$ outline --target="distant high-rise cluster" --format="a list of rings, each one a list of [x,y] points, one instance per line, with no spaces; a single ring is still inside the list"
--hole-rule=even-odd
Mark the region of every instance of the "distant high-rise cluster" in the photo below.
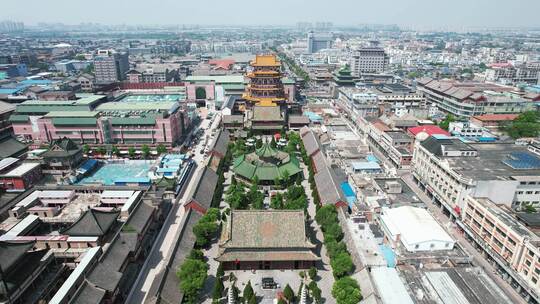
[[[24,29],[24,24],[23,22],[3,21],[1,22],[0,23],[0,32],[7,33],[22,32]]]
[[[331,30],[333,26],[333,22],[318,22],[314,23],[308,22],[298,22],[297,24],[297,28],[302,31],[311,30],[311,29],[318,30]]]

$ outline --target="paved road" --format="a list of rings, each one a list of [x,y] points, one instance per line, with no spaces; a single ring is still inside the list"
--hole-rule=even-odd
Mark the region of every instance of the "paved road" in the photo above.
[[[193,158],[197,166],[182,196],[177,197],[168,215],[145,263],[127,299],[126,303],[143,303],[156,275],[162,270],[171,254],[180,232],[182,223],[185,215],[184,208],[180,207],[188,199],[200,179],[202,171],[209,159],[203,154],[199,154],[199,150],[204,150],[203,139],[196,146],[192,148]],[[210,136],[212,130],[219,126],[219,117],[216,117],[211,127],[206,129],[204,133],[201,137]],[[213,142],[210,140],[207,145]]]
[[[467,241],[464,237],[456,228],[455,224],[453,224],[447,216],[443,214],[442,210],[434,204],[433,204],[431,199],[420,189],[414,181],[412,174],[408,173],[402,176],[403,179],[409,186],[427,206],[431,213],[435,218],[459,244],[464,249],[467,254],[473,258],[473,263],[483,268],[489,277],[494,280],[497,284],[513,302],[511,303],[521,303],[525,304],[526,302],[510,285],[497,274],[496,270],[469,241]]]

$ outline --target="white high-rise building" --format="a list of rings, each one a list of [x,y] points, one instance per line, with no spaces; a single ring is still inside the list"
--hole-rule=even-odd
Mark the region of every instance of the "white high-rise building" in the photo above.
[[[351,64],[352,68],[352,72],[354,76],[359,76],[364,73],[381,73],[385,71],[389,62],[389,58],[383,48],[370,47],[368,48],[362,48],[357,50],[353,56]]]

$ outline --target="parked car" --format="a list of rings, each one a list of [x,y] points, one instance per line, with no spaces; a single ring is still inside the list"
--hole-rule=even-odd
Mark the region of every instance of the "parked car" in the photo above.
[[[264,277],[266,278],[262,278],[262,284],[261,284],[263,289],[275,289],[277,288],[277,284],[272,277]]]

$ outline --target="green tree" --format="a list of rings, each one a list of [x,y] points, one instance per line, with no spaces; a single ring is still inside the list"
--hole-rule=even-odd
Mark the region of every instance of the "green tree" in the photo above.
[[[309,268],[308,274],[310,279],[313,280],[317,277],[317,268],[313,266]]]
[[[233,277],[235,276],[231,273],[231,278],[233,278],[235,279],[231,281],[233,282],[233,283],[231,287],[233,291],[233,295],[232,297],[234,298],[235,302],[236,303],[240,302],[239,295],[239,290],[237,286],[236,285],[236,278]]]
[[[248,301],[247,299],[247,303],[250,304],[256,304],[257,302],[256,296],[252,296]]]
[[[130,158],[134,158],[135,157],[136,151],[134,147],[129,147],[128,150],[128,154]]]
[[[280,189],[282,188],[281,186],[281,182],[280,178],[276,176],[274,179],[274,186],[276,189]]]
[[[204,261],[204,253],[199,249],[192,249],[188,257],[190,259],[199,260]]]
[[[206,99],[206,89],[203,87],[197,87],[195,91],[196,99]]]
[[[204,261],[190,259],[186,259],[177,272],[177,275],[180,280],[180,289],[184,292],[186,299],[188,303],[195,303],[199,290],[201,290],[204,285],[207,275],[208,266]]]
[[[167,149],[165,145],[161,144],[159,144],[156,149],[157,153],[159,154],[163,154],[167,153],[168,150]]]
[[[224,286],[222,280],[222,278],[216,278],[212,294],[212,298],[214,303],[219,303],[219,299],[223,296]]]
[[[340,225],[336,222],[333,223],[328,225],[327,224],[324,228],[323,227],[325,240],[328,239],[332,239],[338,241],[338,242],[342,240],[344,235]]]
[[[321,295],[322,293],[321,289],[318,287],[316,282],[315,281],[311,281],[308,286],[308,290],[310,291],[310,294],[316,304],[321,303],[322,297]]]
[[[83,70],[83,73],[90,74],[94,75],[94,65],[95,64],[91,63],[90,64],[86,66]]]
[[[193,231],[196,237],[196,242],[197,246],[202,246],[200,247],[206,246],[209,242],[212,236],[216,233],[218,229],[218,225],[215,223],[210,223],[206,222],[204,223],[198,223],[193,227]]]
[[[347,250],[346,245],[342,242],[337,242],[337,241],[332,239],[332,240],[327,241],[326,239],[325,241],[325,245],[327,249],[328,256],[332,259],[342,252],[347,252]]]
[[[439,127],[447,131],[449,130],[449,125],[450,123],[455,121],[455,117],[451,114],[449,114],[445,117],[446,118],[439,123]]]
[[[223,278],[223,277],[225,274],[222,263],[220,263],[217,269],[216,276],[218,278]]]
[[[361,292],[357,282],[353,279],[349,277],[344,277],[335,281],[332,288],[332,294],[336,300],[338,304],[355,304],[359,303],[362,299]]]
[[[340,278],[347,274],[353,270],[353,263],[351,257],[348,252],[342,252],[338,254],[332,259],[331,260],[331,266],[333,270],[333,273],[336,278]]]
[[[243,297],[244,301],[248,302],[251,298],[255,297],[255,295],[252,287],[250,282],[249,280],[244,288],[243,293]]]
[[[90,146],[88,144],[84,144],[82,148],[84,154],[88,154],[90,150]]]
[[[290,286],[291,285],[287,284],[284,289],[283,293],[284,297],[288,300],[289,303],[293,302],[295,297],[294,292]]]
[[[86,57],[82,54],[78,54],[73,58],[76,60],[82,61],[86,60]]]
[[[278,192],[271,198],[270,207],[273,209],[280,210],[278,209],[283,209],[283,198],[282,194]]]
[[[232,209],[246,209],[248,205],[248,201],[243,189],[238,187],[236,187],[234,191],[226,196],[225,201],[229,204]]]
[[[316,218],[317,223],[322,226],[326,226],[332,223],[338,222],[337,217],[337,212],[334,205],[326,205],[322,207],[316,212],[315,220]]]
[[[142,155],[145,159],[149,156],[150,152],[150,149],[148,145],[144,144],[143,146],[142,144],[141,151]]]
[[[285,169],[282,173],[281,176],[282,187],[286,187],[289,183],[290,174],[288,170]]]
[[[531,204],[524,204],[522,207],[523,210],[527,213],[535,213],[537,211],[535,207]]]
[[[111,149],[111,153],[116,156],[119,156],[120,154],[119,148],[117,146],[113,146]]]
[[[501,125],[501,129],[505,132],[510,136],[515,139],[523,137],[536,137],[540,135],[540,113],[533,111],[522,112],[514,121]]]
[[[195,235],[196,239],[196,244],[202,247],[207,245],[212,237],[213,237],[219,228],[217,221],[219,221],[219,211],[215,208],[210,208],[207,212],[193,227],[193,231]]]
[[[103,150],[104,152],[104,148],[102,147],[95,147],[91,150],[95,151],[93,152],[100,155],[103,155],[104,154]]]

